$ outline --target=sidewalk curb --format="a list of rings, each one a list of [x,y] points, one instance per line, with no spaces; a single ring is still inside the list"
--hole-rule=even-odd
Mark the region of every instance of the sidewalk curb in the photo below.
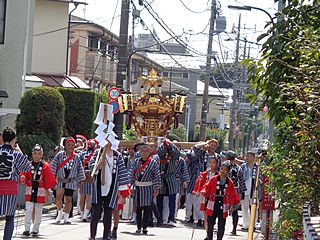
[[[257,240],[264,240],[265,238],[263,234],[261,233],[260,232],[257,236],[256,235],[254,239]]]

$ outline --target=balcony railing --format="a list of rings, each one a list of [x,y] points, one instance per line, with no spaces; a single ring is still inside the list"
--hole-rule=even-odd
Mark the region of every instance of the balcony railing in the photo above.
[[[100,80],[101,78],[101,60],[102,56],[100,53],[93,51],[87,51],[86,54],[85,71],[85,75],[86,79],[91,79]]]
[[[86,79],[90,79],[99,80],[113,84],[115,84],[116,80],[117,70],[117,61],[112,61],[109,57],[103,56],[99,52],[93,51],[87,51],[86,56],[86,62],[85,75]]]

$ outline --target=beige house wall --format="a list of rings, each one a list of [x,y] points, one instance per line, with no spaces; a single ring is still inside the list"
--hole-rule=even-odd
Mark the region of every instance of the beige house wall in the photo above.
[[[23,91],[22,80],[24,61],[24,49],[26,37],[28,1],[14,0],[7,0],[6,12],[5,27],[4,43],[0,45],[0,89],[7,91],[9,98],[1,98],[2,108],[18,109],[19,102]],[[15,123],[16,115],[8,115],[0,118],[0,131],[6,126],[15,127]]]
[[[66,66],[67,36],[68,13],[69,7],[68,3],[59,2],[44,0],[36,0],[34,21],[34,25],[32,57],[32,72],[41,73],[47,73],[64,74]]]
[[[217,105],[217,103],[219,104],[223,103],[223,99],[222,98],[212,97],[209,96],[209,100],[210,104],[209,107],[209,111],[207,115],[207,122],[209,123],[214,122],[213,120],[215,117],[216,121],[215,121],[218,125],[220,121],[220,116],[222,113],[221,108],[223,107],[219,105]],[[201,117],[202,107],[203,97],[202,95],[198,95],[196,98],[196,123],[200,123],[201,121]],[[225,125],[225,126],[229,126],[230,120],[230,110],[224,110],[223,113],[225,117],[224,121]]]

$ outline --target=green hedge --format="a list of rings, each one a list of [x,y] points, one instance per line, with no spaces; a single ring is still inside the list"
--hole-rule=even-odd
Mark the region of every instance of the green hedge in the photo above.
[[[32,148],[33,148],[35,144],[40,144],[42,147],[44,151],[44,158],[47,159],[53,158],[53,155],[54,149],[56,145],[47,135],[42,134],[38,135],[31,134],[29,135],[20,135],[18,138],[18,142],[20,147],[24,154],[27,154],[30,158],[31,156]]]
[[[168,137],[171,141],[175,140],[178,141],[182,141],[182,142],[186,141],[187,130],[183,124],[181,123],[179,123],[178,127],[176,129],[174,128],[171,129],[168,135]]]
[[[18,136],[31,135],[46,135],[46,137],[56,144],[59,144],[64,124],[64,115],[65,107],[64,100],[61,94],[55,88],[47,87],[37,87],[29,90],[24,94],[20,101],[19,106],[21,113],[17,118],[16,123],[16,127]]]
[[[219,141],[219,150],[224,150],[225,146],[225,142],[227,134],[227,130],[223,130],[214,128],[207,127],[206,130],[206,140],[215,139]],[[195,141],[200,141],[200,127],[198,124],[195,128],[194,135],[195,133],[194,140]]]
[[[93,122],[97,112],[99,100],[99,95],[94,92],[85,90],[62,88],[58,88],[63,97],[65,101],[65,131],[64,135],[74,136],[76,134],[81,134],[89,138],[93,136],[93,131],[94,129]]]

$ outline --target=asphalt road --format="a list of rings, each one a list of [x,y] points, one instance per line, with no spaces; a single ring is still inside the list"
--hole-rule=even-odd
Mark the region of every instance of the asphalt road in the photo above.
[[[184,224],[183,221],[185,210],[179,210],[176,226],[165,225],[158,227],[148,228],[148,235],[137,235],[135,232],[136,226],[126,221],[121,221],[119,225],[118,234],[118,239],[121,240],[165,240],[171,239],[178,240],[202,240],[206,237],[205,229],[193,228],[193,226]],[[58,224],[54,223],[55,211],[51,211],[43,215],[42,222],[38,239],[44,239],[59,240],[88,239],[89,235],[89,223],[84,223],[80,221],[79,216],[72,217],[70,225]],[[20,239],[33,238],[23,236],[22,233],[24,230],[24,220],[23,211],[16,212],[22,216],[16,218],[15,221],[14,239]],[[230,232],[232,228],[231,217],[228,217],[224,239],[227,240],[243,240],[247,239],[247,232],[238,231],[238,236],[230,236]],[[103,228],[102,223],[99,223],[98,230],[97,239],[102,240],[102,234]],[[3,236],[4,221],[0,220],[0,240]],[[239,225],[237,229],[241,229]],[[241,217],[239,222],[241,223]],[[258,233],[254,234],[258,236]]]

